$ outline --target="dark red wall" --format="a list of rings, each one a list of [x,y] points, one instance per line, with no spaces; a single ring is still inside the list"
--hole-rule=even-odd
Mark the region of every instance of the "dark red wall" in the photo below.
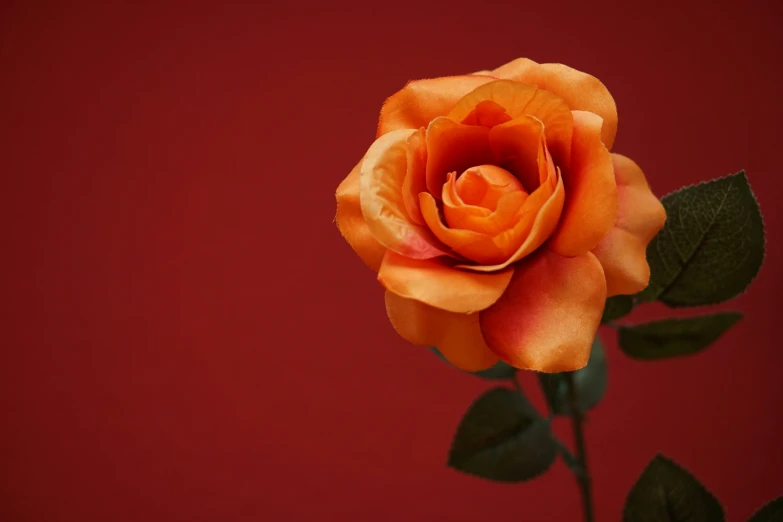
[[[641,163],[656,193],[745,168],[761,203],[768,230],[768,258],[752,291],[722,308],[740,308],[749,316],[704,355],[656,364],[629,361],[608,337],[609,393],[590,418],[588,437],[600,521],[618,520],[624,495],[646,462],[660,449],[693,470],[725,502],[731,522],[745,520],[755,507],[783,491],[780,307],[783,245],[781,193],[783,3],[777,2],[568,2],[365,2],[361,5],[246,2],[240,4],[97,3],[92,7],[31,7],[32,1],[0,6],[0,209],[2,325],[0,344],[0,519],[11,522],[240,521],[575,521],[579,516],[577,489],[563,463],[532,484],[497,486],[446,469],[445,456],[457,420],[487,383],[451,370],[425,350],[398,339],[385,317],[381,288],[333,227],[334,190],[372,141],[380,103],[409,79],[495,67],[518,56],[566,63],[602,78],[616,98],[621,119],[616,149]]]

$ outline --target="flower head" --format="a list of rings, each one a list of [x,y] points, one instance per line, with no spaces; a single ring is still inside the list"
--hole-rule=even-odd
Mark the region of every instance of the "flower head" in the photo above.
[[[381,110],[377,139],[337,190],[337,225],[345,238],[386,288],[386,309],[393,326],[408,342],[436,346],[453,364],[470,371],[482,370],[501,359],[516,367],[547,372],[577,370],[586,364],[607,296],[636,293],[646,287],[649,277],[645,247],[666,221],[663,207],[651,192],[639,167],[629,159],[610,152],[617,128],[616,106],[606,87],[594,77],[559,64],[540,64],[521,58],[499,68],[470,75],[414,81],[388,99]]]

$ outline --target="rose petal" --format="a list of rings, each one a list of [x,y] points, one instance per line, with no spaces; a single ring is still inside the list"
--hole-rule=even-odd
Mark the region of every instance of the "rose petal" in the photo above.
[[[549,91],[539,89],[525,108],[525,113],[535,117],[544,123],[547,145],[558,166],[565,169],[570,165],[571,155],[573,124],[571,111],[565,101]]]
[[[621,294],[629,295],[642,291],[649,284],[650,270],[646,256],[647,246],[652,239],[663,227],[666,220],[666,214],[664,208],[656,196],[652,193],[643,173],[637,164],[625,156],[612,154],[619,199],[619,209],[615,226],[593,251],[603,266],[605,271],[609,296]]]
[[[564,197],[564,190],[562,181],[558,175],[558,183],[554,190],[545,191],[550,188],[543,185],[528,198],[522,208],[523,217],[513,229],[494,239],[499,245],[503,239],[512,247],[520,244],[519,238],[524,238],[524,240],[507,260],[496,265],[480,267],[485,271],[492,271],[502,269],[530,254],[542,245],[549,237],[556,228],[558,220],[562,210]],[[540,204],[540,208],[537,212],[533,211],[525,212],[528,202],[533,209]]]
[[[385,297],[387,314],[394,329],[406,340],[414,344],[437,347],[447,360],[460,369],[473,372],[489,368],[498,362],[498,357],[487,346],[481,334],[478,314],[459,314],[435,308],[415,300],[407,299],[387,291]]]
[[[525,58],[519,58],[492,71],[492,75],[497,77],[536,85],[545,90],[551,92],[564,100],[570,109],[587,111],[595,113],[603,119],[602,139],[607,149],[611,149],[616,134],[618,121],[616,106],[614,100],[606,87],[595,77],[561,64],[540,64]]]
[[[561,256],[546,248],[516,265],[515,274],[504,295],[492,306],[480,313],[481,330],[488,346],[505,361],[518,368],[550,373],[578,370],[587,364],[592,344],[600,322],[606,297],[606,283],[601,265],[592,253],[570,258]]]
[[[538,90],[538,87],[532,84],[506,80],[495,80],[479,86],[467,93],[460,99],[456,103],[446,116],[455,121],[462,121],[482,102],[489,100],[504,108],[513,119],[525,114],[525,108],[533,98]]]
[[[437,240],[427,228],[417,224],[409,217],[404,201],[402,188],[407,169],[407,139],[416,132],[407,128],[386,134],[375,141],[366,154],[361,168],[360,189],[360,200],[362,213],[373,236],[385,247],[406,256],[421,259],[431,258],[447,254]]]
[[[558,177],[554,190],[548,182],[526,198],[518,212],[519,219],[511,228],[493,236],[471,230],[447,228],[441,221],[435,200],[429,193],[420,193],[420,203],[425,221],[438,239],[459,254],[480,264],[476,265],[460,264],[458,268],[479,272],[493,272],[504,269],[513,263],[526,256],[542,245],[555,229],[563,206],[564,194],[562,180]]]
[[[450,173],[447,177],[447,181],[443,188],[442,197],[445,205],[461,207],[474,210],[474,214],[478,216],[486,216],[493,211],[490,205],[492,196],[491,191],[491,184],[484,176],[474,170],[468,170],[458,178],[455,172]]]
[[[482,310],[492,305],[502,294],[509,282],[513,273],[512,269],[491,274],[478,274],[457,269],[441,260],[415,260],[387,251],[378,274],[378,279],[385,288],[399,296],[423,302],[436,308],[458,313],[471,313]]]
[[[470,203],[466,203],[459,192],[456,180],[456,173],[453,172],[448,175],[442,191],[443,207],[443,215],[449,227],[454,228],[466,228],[457,223],[464,216],[471,216],[477,218],[487,218],[494,210],[480,205],[475,200]],[[468,193],[468,196],[474,196],[475,191]],[[464,179],[465,173],[459,178]]]
[[[449,228],[442,221],[436,202],[430,193],[420,193],[420,205],[424,219],[430,229],[439,240],[459,254],[479,264],[475,265],[459,265],[459,268],[482,272],[491,272],[503,269],[537,249],[555,230],[563,207],[564,195],[563,183],[558,171],[554,167],[542,137],[540,144],[539,160],[541,167],[546,173],[542,184],[531,195],[527,197],[517,213],[514,225],[507,230],[493,236],[471,230]]]
[[[552,93],[541,89],[534,85],[507,80],[498,80],[480,86],[460,99],[446,117],[456,121],[463,121],[480,105],[489,101],[504,108],[512,120],[524,115],[529,115],[543,122],[547,143],[558,165],[566,167],[570,161],[572,122],[571,110],[564,100]]]
[[[514,172],[526,190],[532,192],[540,185],[539,164],[539,158],[544,130],[543,123],[536,118],[528,115],[523,115],[506,123],[493,127],[489,134],[489,142],[498,164]]]
[[[425,129],[422,128],[415,132],[408,138],[407,165],[407,169],[402,188],[402,193],[404,204],[409,216],[414,223],[421,225],[425,224],[420,210],[418,194],[422,192],[426,191],[426,166],[427,152],[425,138]]]
[[[465,204],[457,191],[457,184],[452,173],[443,190],[444,216],[450,228],[457,229],[465,229],[489,235],[497,235],[512,226],[512,222],[529,194],[522,191],[511,191],[503,193],[499,196],[494,210],[480,206]]]
[[[426,171],[426,184],[430,193],[439,198],[448,172],[454,172],[460,173],[471,167],[493,162],[494,158],[488,139],[490,130],[482,126],[463,125],[444,117],[440,117],[433,120],[428,127],[426,133],[427,158]]]
[[[593,249],[613,227],[617,217],[618,197],[611,155],[601,141],[601,118],[593,113],[582,111],[573,111],[574,129],[571,167],[563,174],[566,193],[565,204],[558,228],[551,240],[549,248],[563,256],[578,256]]]
[[[387,133],[400,129],[416,129],[427,126],[436,117],[446,115],[456,102],[466,94],[482,84],[493,81],[493,77],[466,75],[411,81],[402,89],[387,99],[381,110],[377,135],[379,137]]]
[[[522,184],[510,171],[494,165],[480,165],[469,169],[457,178],[454,187],[461,200],[470,205],[476,205],[491,210],[495,209],[501,196],[510,192],[519,191],[524,191]]]
[[[338,230],[366,265],[376,272],[379,270],[386,248],[375,239],[366,223],[361,211],[359,191],[360,185],[360,170],[362,162],[360,161],[338,187],[336,193],[337,209],[335,220]]]
[[[549,238],[556,228],[563,208],[565,193],[562,178],[559,174],[551,174],[525,201],[520,211],[522,215],[520,221],[511,229],[492,239],[495,245],[505,253],[507,248],[520,245],[513,253],[501,262],[496,261],[475,265],[458,265],[459,268],[480,272],[491,272],[504,269],[535,251]],[[551,171],[552,165],[551,160],[546,163]]]
[[[420,193],[420,203],[423,216],[429,228],[440,241],[462,256],[476,262],[484,264],[496,263],[507,258],[508,254],[495,243],[492,236],[471,230],[452,228],[447,227],[442,221],[438,210],[437,203],[430,193]],[[464,267],[468,265],[460,265]]]
[[[460,123],[468,125],[480,125],[490,128],[508,121],[512,119],[503,107],[496,103],[490,100],[485,100],[476,104],[476,106]]]
[[[471,73],[471,75],[490,76],[492,76],[492,71],[488,70],[482,70],[478,71]]]

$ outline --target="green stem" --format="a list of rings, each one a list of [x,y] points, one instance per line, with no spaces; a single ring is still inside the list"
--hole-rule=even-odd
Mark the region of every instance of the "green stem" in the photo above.
[[[574,380],[573,372],[565,372],[564,375],[567,386],[567,399],[569,406],[569,410],[572,421],[573,431],[576,449],[576,458],[583,472],[576,475],[577,480],[579,484],[582,501],[585,522],[595,522],[593,510],[593,506],[591,486],[591,480],[587,463],[586,447],[583,428],[584,414],[579,405],[576,387]]]
[[[583,473],[580,468],[581,464],[566,446],[552,434],[552,437],[557,449],[561,454],[569,468],[570,468],[576,473]],[[529,403],[519,380],[517,372],[511,380],[515,389],[523,399],[524,409],[525,413],[526,413],[540,419],[540,415],[534,407]],[[548,422],[552,420],[552,414],[550,413],[549,417],[545,420]]]

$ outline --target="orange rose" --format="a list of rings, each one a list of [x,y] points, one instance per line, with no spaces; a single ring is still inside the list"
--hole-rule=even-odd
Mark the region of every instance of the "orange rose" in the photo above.
[[[412,81],[382,106],[376,142],[338,188],[336,222],[343,236],[367,265],[374,269],[386,291],[386,311],[396,331],[411,343],[436,346],[451,363],[470,372],[488,368],[501,359],[518,368],[549,372],[570,371],[585,367],[607,296],[636,293],[647,286],[650,273],[646,258],[646,245],[665,223],[665,210],[650,190],[641,169],[627,157],[609,153],[617,130],[616,103],[598,79],[560,64],[540,64],[520,58],[497,69],[469,75]]]

